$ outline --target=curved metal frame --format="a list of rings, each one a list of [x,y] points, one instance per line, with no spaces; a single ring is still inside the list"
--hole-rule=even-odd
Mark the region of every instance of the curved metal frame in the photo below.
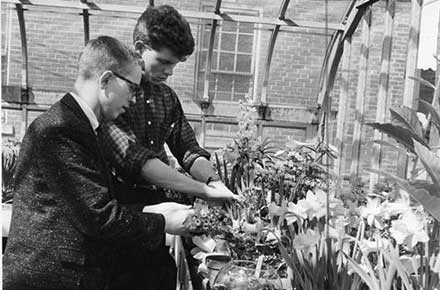
[[[266,98],[267,96],[267,91],[268,83],[270,72],[270,68],[274,49],[276,40],[281,26],[277,24],[272,32],[268,46],[268,51],[266,60],[264,73],[263,78],[263,83],[261,93],[261,99],[256,102],[265,105],[267,102]],[[278,19],[280,20],[284,20],[286,11],[290,2],[290,0],[283,0],[278,15]]]

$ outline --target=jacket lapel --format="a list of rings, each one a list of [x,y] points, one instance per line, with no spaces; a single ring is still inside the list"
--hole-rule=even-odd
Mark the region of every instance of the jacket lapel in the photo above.
[[[80,122],[85,122],[88,129],[88,135],[90,135],[90,139],[95,141],[92,142],[94,147],[101,162],[102,166],[103,173],[106,177],[109,188],[111,193],[113,193],[112,188],[112,183],[108,166],[101,149],[100,138],[95,133],[87,117],[79,105],[76,101],[71,94],[67,93],[60,101],[60,102],[69,108],[78,118]]]

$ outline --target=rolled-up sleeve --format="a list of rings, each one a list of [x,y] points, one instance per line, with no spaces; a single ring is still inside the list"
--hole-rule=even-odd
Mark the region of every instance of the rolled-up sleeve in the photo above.
[[[172,131],[166,143],[167,143],[171,151],[178,161],[184,170],[188,172],[197,158],[203,157],[209,160],[210,158],[210,153],[204,149],[200,147],[196,139],[194,131],[185,116],[180,102],[178,101],[177,96],[174,96],[176,103],[174,111],[175,119],[174,126]]]
[[[127,121],[123,118],[118,118],[116,121],[103,124],[102,139],[103,137],[103,147],[106,157],[116,169],[124,178],[131,179],[134,177],[139,175],[144,164],[150,159],[158,157],[158,154],[152,150],[140,144],[136,138]]]
[[[36,137],[32,140],[38,140],[39,147],[44,148],[38,151],[42,161],[40,166],[43,170],[45,179],[48,180],[48,187],[52,192],[56,192],[64,211],[72,224],[77,230],[88,236],[103,239],[117,243],[141,243],[144,248],[153,249],[160,245],[163,239],[165,220],[163,215],[148,213],[137,213],[119,203],[113,196],[106,179],[106,170],[101,169],[94,148],[85,148],[86,143],[76,137],[76,132],[67,132],[57,128],[53,130],[47,130],[43,132],[42,137]]]

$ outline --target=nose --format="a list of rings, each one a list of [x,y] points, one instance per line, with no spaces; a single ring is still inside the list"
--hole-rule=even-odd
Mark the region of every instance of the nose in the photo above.
[[[165,68],[164,72],[167,76],[171,76],[173,73],[174,68],[176,64],[171,64],[165,67],[167,68]]]

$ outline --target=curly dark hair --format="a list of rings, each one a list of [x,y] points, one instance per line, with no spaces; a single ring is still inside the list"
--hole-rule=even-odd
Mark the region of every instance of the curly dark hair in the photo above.
[[[149,6],[139,18],[135,27],[133,34],[133,44],[140,40],[154,49],[159,50],[164,47],[168,48],[174,53],[176,57],[181,58],[191,55],[194,50],[194,41],[189,24],[183,16],[174,8],[168,5],[162,5],[154,7]]]

